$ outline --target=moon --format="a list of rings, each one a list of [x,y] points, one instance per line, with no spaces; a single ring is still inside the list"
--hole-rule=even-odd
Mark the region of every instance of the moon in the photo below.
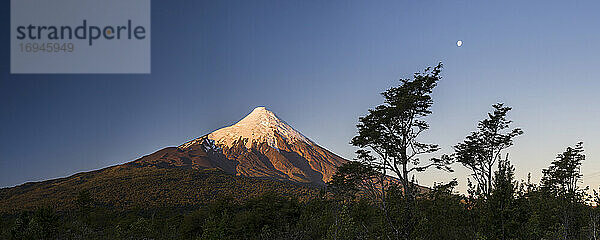
[[[456,44],[458,47],[461,47],[463,43],[462,40],[458,40]]]

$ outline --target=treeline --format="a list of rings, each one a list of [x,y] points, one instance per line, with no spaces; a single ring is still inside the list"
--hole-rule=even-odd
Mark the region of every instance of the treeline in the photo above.
[[[308,239],[377,239],[391,237],[381,210],[366,200],[344,202],[334,198],[325,193],[320,197],[307,201],[301,201],[295,198],[284,197],[273,192],[241,203],[230,199],[220,199],[191,212],[182,213],[172,209],[137,209],[122,211],[95,206],[85,202],[93,200],[82,200],[78,209],[68,212],[56,212],[47,208],[41,208],[32,212],[23,212],[16,216],[2,218],[2,239]],[[419,239],[443,239],[440,237],[451,236],[447,239],[464,239],[472,234],[471,222],[467,210],[456,195],[440,190],[428,200],[419,205],[430,214],[431,219],[416,226],[415,234],[423,237]],[[400,219],[401,215],[395,214],[389,217]],[[84,194],[80,199],[91,199]],[[431,224],[438,223],[437,227]]]
[[[582,143],[567,147],[548,163],[548,167],[540,170],[543,176],[539,182],[515,179],[513,162],[522,161],[510,158],[506,151],[524,131],[507,118],[511,108],[502,103],[492,104],[492,109],[461,142],[455,144],[451,154],[436,154],[442,148],[436,144],[419,142],[419,136],[430,128],[425,118],[430,115],[433,102],[431,95],[441,77],[442,63],[402,80],[400,84],[383,92],[384,103],[370,110],[367,115],[359,119],[358,133],[350,143],[359,148],[356,160],[339,167],[336,174],[326,188],[309,190],[303,187],[293,187],[266,182],[255,182],[263,186],[275,188],[271,194],[253,184],[220,184],[225,187],[205,192],[202,196],[214,193],[213,201],[203,201],[192,208],[170,208],[168,204],[140,206],[136,208],[118,209],[105,204],[104,197],[96,192],[81,191],[72,202],[74,207],[66,211],[56,211],[56,208],[41,207],[34,211],[2,216],[1,239],[491,239],[597,239],[600,222],[600,210],[595,207],[600,203],[600,197],[597,191],[581,187],[581,164],[586,160]],[[176,184],[200,178],[211,179],[206,184],[228,179],[224,176],[194,175],[185,171],[185,178],[176,177],[179,170],[160,170],[161,182],[146,170],[141,170],[138,176],[128,180],[136,186],[157,185],[172,190],[179,189],[186,194],[165,192],[153,197],[179,196],[184,203],[191,200],[187,197],[203,189],[191,190]],[[451,172],[455,167],[464,167],[470,171],[467,194],[460,194],[455,191],[457,180],[427,188],[418,185],[416,180],[421,173],[435,169]],[[217,193],[222,190],[235,193],[236,189],[226,187],[232,185],[262,192],[240,200]],[[144,192],[137,192],[137,196],[145,200]],[[106,175],[107,182],[115,176]]]
[[[41,208],[31,212],[24,211],[17,215],[2,217],[0,239],[308,239],[397,239],[395,229],[409,221],[413,227],[408,239],[595,239],[600,211],[584,203],[584,198],[574,202],[546,190],[538,185],[523,183],[515,185],[514,191],[495,190],[486,202],[466,196],[462,196],[452,193],[456,182],[443,185],[438,185],[426,193],[419,194],[415,201],[416,213],[411,220],[405,218],[404,195],[400,188],[391,188],[387,194],[388,209],[384,212],[380,205],[361,197],[350,199],[343,195],[322,192],[320,196],[306,201],[271,193],[242,202],[226,199],[218,200],[192,211],[165,208],[159,209],[144,209],[140,208],[124,211],[93,205],[95,196],[88,196],[84,193],[78,197],[78,208],[68,212],[58,212],[48,208]],[[495,181],[495,185],[500,186],[500,181]]]

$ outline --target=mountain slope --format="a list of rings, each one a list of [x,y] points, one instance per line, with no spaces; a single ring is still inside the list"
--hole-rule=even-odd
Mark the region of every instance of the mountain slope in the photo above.
[[[166,148],[128,164],[134,166],[153,166],[167,168],[190,168],[194,169],[209,168],[217,168],[229,173],[242,176],[275,179],[303,183],[310,183],[321,185],[329,181],[335,172],[336,168],[347,161],[323,148],[301,134],[264,107],[257,107],[247,116],[232,126],[219,129],[211,133],[185,143],[175,148]]]
[[[148,167],[132,167],[121,165],[99,170],[75,174],[69,177],[37,182],[33,182],[9,188],[0,189],[0,213],[9,213],[21,210],[33,210],[40,207],[51,207],[56,210],[69,210],[77,208],[76,198],[80,190],[89,192],[95,205],[119,209],[140,208],[144,209],[163,208],[192,208],[204,205],[218,199],[227,198],[237,201],[244,201],[253,197],[262,195],[268,192],[276,192],[282,195],[303,198],[309,198],[317,194],[316,189],[296,184],[270,180],[257,179],[230,175],[219,170],[211,169],[198,170],[192,169],[171,169]]]

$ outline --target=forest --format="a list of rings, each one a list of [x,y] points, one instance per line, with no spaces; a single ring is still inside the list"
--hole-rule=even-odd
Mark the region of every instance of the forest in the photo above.
[[[555,151],[556,159],[548,159],[547,168],[536,170],[542,173],[542,180],[515,179],[514,171],[521,159],[511,159],[508,150],[526,130],[515,126],[508,116],[512,108],[502,103],[493,103],[488,113],[484,113],[473,131],[465,134],[464,140],[453,145],[451,154],[436,154],[442,148],[434,143],[422,143],[419,136],[430,128],[426,118],[432,114],[433,92],[442,77],[443,64],[439,63],[406,79],[400,79],[399,84],[382,93],[385,102],[368,111],[367,115],[359,118],[356,135],[350,143],[357,148],[356,159],[339,167],[332,181],[324,187],[295,186],[293,190],[282,191],[288,184],[275,184],[257,180],[243,185],[246,190],[261,193],[241,198],[226,194],[214,194],[209,190],[195,205],[186,207],[169,204],[153,204],[142,195],[138,196],[142,204],[117,206],[108,205],[103,194],[68,188],[72,200],[66,208],[47,201],[46,205],[4,211],[0,224],[0,238],[5,239],[483,239],[598,239],[600,219],[600,196],[597,190],[582,186],[581,164],[586,160],[582,141]],[[429,188],[418,185],[417,180],[422,173],[436,169],[451,172],[456,168],[465,168],[469,170],[467,194],[456,191],[458,180],[437,184]],[[161,176],[172,179],[170,185],[177,186],[177,180],[168,172],[160,172]],[[230,181],[226,176],[217,178],[203,176],[211,181]],[[170,201],[193,201],[179,195]],[[236,192],[236,185],[229,184],[230,188],[226,191]],[[128,172],[127,176],[131,178],[141,177]],[[198,177],[186,172],[188,179]]]

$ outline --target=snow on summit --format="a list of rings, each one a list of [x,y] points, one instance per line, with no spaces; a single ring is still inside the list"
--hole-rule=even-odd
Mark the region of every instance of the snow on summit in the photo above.
[[[277,135],[291,143],[297,141],[302,141],[309,144],[312,142],[283,121],[278,118],[275,114],[264,107],[256,107],[251,113],[235,124],[231,126],[219,129],[208,135],[208,138],[214,140],[216,143],[228,146],[232,146],[235,141],[241,139],[248,139],[245,147],[250,148],[253,142],[266,142],[270,146],[278,149],[277,139]]]
[[[219,129],[211,133],[187,142],[179,146],[177,150],[165,153],[161,152],[152,157],[140,161],[140,165],[185,167],[200,168],[217,168],[233,174],[252,177],[263,177],[322,185],[331,180],[336,168],[347,161],[314,143],[280,119],[275,114],[264,107],[257,107],[249,114],[233,125]]]

